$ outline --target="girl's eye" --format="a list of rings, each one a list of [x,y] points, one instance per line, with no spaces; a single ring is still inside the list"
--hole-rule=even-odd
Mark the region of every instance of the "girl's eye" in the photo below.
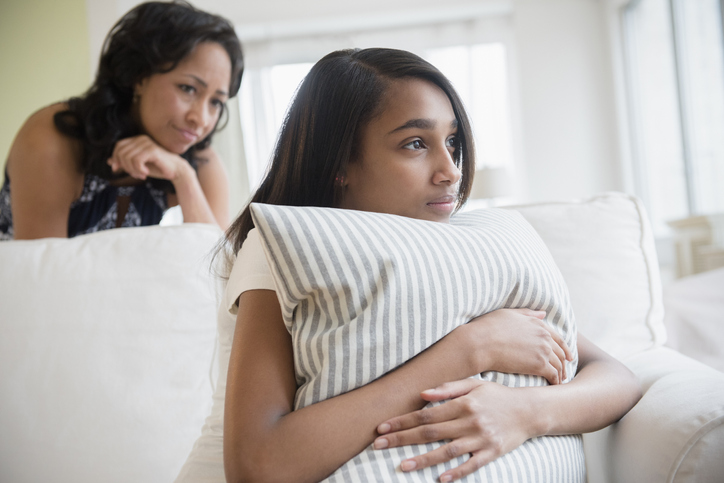
[[[426,148],[424,144],[421,139],[417,139],[410,142],[403,146],[404,148],[412,150],[418,150]]]
[[[182,91],[188,94],[191,94],[195,92],[196,90],[194,86],[182,84],[178,86]]]
[[[212,101],[211,102],[214,107],[218,109],[223,109],[225,104],[224,102],[218,99],[212,99]]]
[[[458,145],[458,138],[455,136],[451,136],[451,137],[447,139],[446,143],[448,147],[453,147],[451,148],[457,149]]]

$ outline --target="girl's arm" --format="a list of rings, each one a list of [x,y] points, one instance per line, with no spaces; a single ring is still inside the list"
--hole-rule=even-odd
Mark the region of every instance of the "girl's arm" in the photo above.
[[[516,324],[515,344],[525,343],[531,358],[514,367],[525,373],[544,373],[551,369],[550,380],[560,376],[564,344],[557,342],[533,311],[518,310],[500,311],[506,317],[482,317],[457,329],[406,364],[367,385],[339,396],[293,411],[293,402],[297,387],[295,379],[291,338],[284,325],[275,291],[255,290],[241,294],[228,372],[224,422],[224,462],[227,481],[319,481],[367,447],[377,435],[376,428],[380,422],[421,408],[427,403],[419,394],[426,388],[466,377],[496,367],[497,361],[490,357],[493,351],[485,351],[485,342],[496,337],[481,337],[481,333],[498,334],[500,324]]]
[[[78,168],[78,161],[83,153],[80,143],[60,133],[55,127],[53,117],[55,113],[68,107],[63,104],[56,104],[38,111],[27,120],[18,133],[8,154],[7,172],[11,183],[11,199],[14,239],[33,239],[49,237],[66,237],[71,203],[80,196],[83,186],[83,177]]]
[[[627,368],[579,334],[578,339],[579,366],[577,374],[570,383],[545,387],[509,388],[492,383],[472,380],[460,380],[424,392],[420,395],[428,402],[455,398],[441,406],[420,410],[386,421],[378,429],[382,435],[375,442],[375,447],[392,447],[450,439],[450,443],[429,453],[401,462],[402,471],[418,469],[444,462],[459,454],[472,453],[472,457],[463,464],[442,474],[441,481],[450,481],[461,478],[520,445],[526,440],[536,436],[579,433],[595,431],[617,421],[641,399],[641,389],[637,379]]]

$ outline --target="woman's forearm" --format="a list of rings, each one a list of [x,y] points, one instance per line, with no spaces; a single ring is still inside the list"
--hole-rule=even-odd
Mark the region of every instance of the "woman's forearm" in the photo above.
[[[179,170],[179,174],[172,182],[176,191],[176,195],[183,214],[184,222],[193,223],[219,224],[218,223],[203,191],[195,171],[189,164],[184,162]]]

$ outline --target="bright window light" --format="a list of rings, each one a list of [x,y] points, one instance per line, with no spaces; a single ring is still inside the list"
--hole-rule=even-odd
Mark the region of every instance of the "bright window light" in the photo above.
[[[478,166],[498,167],[512,165],[512,142],[506,50],[501,42],[430,49],[422,55],[448,77],[462,98],[472,122],[478,156]],[[291,101],[299,85],[311,68],[313,63],[276,64],[275,66],[246,71],[241,89],[241,118],[250,184],[252,192],[258,187],[273,153],[273,147]]]

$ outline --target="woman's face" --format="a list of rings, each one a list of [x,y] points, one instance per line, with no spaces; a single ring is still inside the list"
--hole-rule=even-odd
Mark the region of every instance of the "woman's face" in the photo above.
[[[171,71],[152,75],[142,80],[136,87],[138,99],[137,112],[143,132],[148,135],[165,149],[174,153],[181,154],[210,134],[218,120],[224,104],[227,100],[231,77],[231,64],[229,56],[222,46],[217,43],[206,42],[200,44]]]
[[[394,80],[386,91],[380,115],[372,120],[362,132],[359,158],[349,162],[344,182],[345,186],[342,208],[395,214],[429,221],[448,222],[455,207],[458,185],[461,174],[452,157],[456,146],[457,122],[449,99],[441,89],[432,83],[418,79]]]

